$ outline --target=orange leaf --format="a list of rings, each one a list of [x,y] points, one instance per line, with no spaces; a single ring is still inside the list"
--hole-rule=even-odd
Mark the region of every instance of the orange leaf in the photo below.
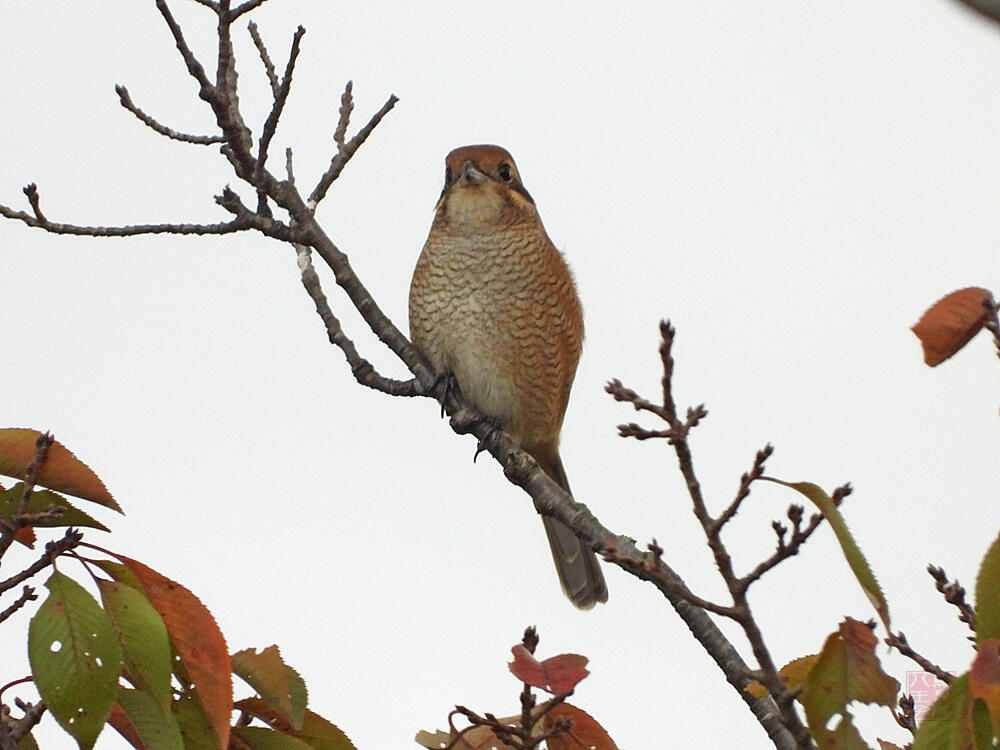
[[[38,475],[37,484],[100,504],[122,513],[122,511],[103,483],[91,469],[58,441],[54,441],[48,450],[46,459]],[[41,433],[32,429],[6,428],[0,430],[0,474],[20,479],[35,455],[35,443]]]
[[[17,530],[14,535],[15,540],[27,547],[33,549],[36,537],[33,527],[27,526]]]
[[[798,689],[803,686],[814,664],[819,658],[819,654],[813,654],[800,657],[789,662],[777,671],[784,684],[793,689]],[[766,698],[770,692],[758,681],[752,681],[744,687],[745,691],[757,698]]]
[[[552,731],[556,719],[570,719],[573,723],[572,728],[567,732],[546,741],[549,750],[617,750],[617,746],[602,726],[591,716],[584,711],[570,704],[565,703],[554,708],[545,716],[544,723],[546,731]]]
[[[981,641],[978,645],[977,654],[971,666],[969,674],[969,690],[971,698],[982,700],[986,705],[995,726],[1000,726],[1000,640],[992,638]]]
[[[165,623],[172,644],[196,690],[198,698],[215,731],[221,750],[227,748],[230,729],[230,717],[233,705],[233,689],[230,658],[225,640],[209,610],[186,588],[139,562],[121,555],[115,555],[142,584],[148,598]]]
[[[911,329],[921,342],[923,347],[925,363],[933,368],[951,357],[967,344],[983,326],[986,321],[987,312],[984,305],[993,298],[989,290],[976,287],[969,287],[948,294],[931,306]]]

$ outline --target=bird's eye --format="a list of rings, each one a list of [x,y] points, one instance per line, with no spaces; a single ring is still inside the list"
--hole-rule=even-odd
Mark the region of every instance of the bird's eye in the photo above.
[[[447,166],[445,172],[445,186],[449,185],[452,181],[453,176],[450,166]]]
[[[506,163],[501,163],[498,168],[498,174],[502,180],[506,181],[510,181],[512,177],[512,171],[510,165]]]

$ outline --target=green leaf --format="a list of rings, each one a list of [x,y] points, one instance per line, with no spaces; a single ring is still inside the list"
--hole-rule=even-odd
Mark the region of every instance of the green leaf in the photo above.
[[[172,700],[171,683],[172,665],[172,653],[166,627],[161,617],[143,593],[125,584],[115,581],[99,580],[98,585],[104,606],[115,630],[123,652],[125,677],[137,688],[149,696],[160,708],[161,713],[169,713]]]
[[[280,733],[272,729],[260,727],[242,727],[233,729],[232,735],[242,741],[252,750],[315,750],[310,744],[290,735]]]
[[[356,750],[354,744],[338,727],[321,716],[307,709],[301,730],[295,730],[274,708],[258,697],[253,697],[237,701],[234,708],[262,720],[278,731],[304,740],[313,750]]]
[[[980,566],[975,589],[976,637],[978,642],[988,639],[1000,638],[1000,537],[998,537],[989,548]]]
[[[182,736],[176,720],[168,708],[166,712],[148,695],[137,690],[121,688],[118,695],[118,703],[134,729],[145,748],[149,750],[185,750]]]
[[[50,593],[29,624],[28,650],[34,681],[42,698],[55,719],[76,741],[83,750],[91,748],[105,724],[116,696],[121,669],[122,653],[110,621],[96,601],[82,586],[56,570],[45,584]]]
[[[789,482],[769,477],[762,478],[794,489],[810,499],[819,509],[830,525],[842,549],[844,555],[852,571],[877,612],[887,631],[891,629],[887,602],[874,574],[862,552],[852,536],[842,515],[832,499],[817,485],[807,482]]]
[[[25,509],[25,513],[39,513],[46,510],[49,506],[60,506],[65,510],[57,517],[38,521],[29,525],[37,527],[64,527],[69,526],[94,528],[104,531],[110,531],[107,527],[88,514],[72,505],[65,497],[48,490],[36,490],[31,495]],[[0,491],[0,517],[8,521],[12,519],[20,503],[24,483],[19,482],[7,491]]]
[[[174,701],[172,707],[173,714],[182,734],[185,750],[220,750],[220,742],[210,719],[196,693],[196,689],[190,688],[187,692]]]
[[[231,656],[233,672],[245,681],[295,729],[301,729],[307,702],[307,692],[305,683],[296,671],[284,663],[277,646],[273,645],[262,650],[259,654],[253,649],[245,649],[236,653]]]
[[[837,631],[828,637],[818,658],[809,672],[799,699],[804,706],[810,731],[820,747],[852,748],[867,748],[853,722],[849,707],[852,702],[873,703],[889,707],[895,706],[900,686],[898,682],[885,674],[875,654],[877,640],[869,626],[847,617]],[[831,721],[839,716],[836,725],[831,728]]]
[[[912,750],[968,750],[975,746],[974,734],[969,687],[969,678],[967,674],[955,679],[944,693],[940,695],[925,716],[914,736]]]

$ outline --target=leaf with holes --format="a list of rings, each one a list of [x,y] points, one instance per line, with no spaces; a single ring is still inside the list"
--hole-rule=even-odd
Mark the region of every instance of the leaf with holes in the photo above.
[[[227,748],[233,699],[231,664],[225,640],[210,612],[191,591],[136,560],[120,555],[114,556],[124,564],[128,574],[122,574],[122,582],[131,585],[133,581],[137,581],[165,624],[172,646],[195,690],[191,694],[199,701],[215,732],[216,746],[223,750]],[[109,574],[115,575],[113,566],[102,566]]]
[[[245,649],[232,655],[231,659],[233,672],[245,681],[295,729],[301,729],[307,702],[307,692],[305,684],[300,675],[293,669],[285,664],[276,645],[272,645],[258,653],[253,649]]]
[[[46,459],[38,475],[37,484],[106,506],[121,513],[122,511],[103,483],[91,469],[58,441],[54,441],[48,450]],[[7,428],[0,430],[0,474],[23,480],[23,473],[34,457],[36,440],[43,434],[33,429]]]
[[[116,696],[121,669],[122,653],[110,621],[95,599],[82,586],[56,570],[45,584],[50,593],[29,623],[28,648],[33,677],[39,693],[57,722],[86,750],[93,746],[107,719]]]
[[[172,700],[171,684],[172,664],[172,655],[166,627],[161,617],[143,593],[123,583],[115,581],[99,580],[98,584],[105,610],[110,618],[123,651],[125,677],[138,689],[147,695],[160,707],[161,713],[168,716]]]

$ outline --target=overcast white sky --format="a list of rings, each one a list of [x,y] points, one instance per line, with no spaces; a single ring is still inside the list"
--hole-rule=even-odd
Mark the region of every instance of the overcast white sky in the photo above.
[[[255,17],[275,59],[282,60],[296,25],[307,27],[289,109],[272,151],[293,146],[299,183],[310,186],[327,165],[342,85],[355,80],[357,127],[393,92],[401,101],[332,189],[318,216],[387,312],[405,328],[408,280],[430,223],[448,149],[469,143],[496,142],[511,150],[550,234],[575,268],[589,334],[565,426],[563,458],[576,493],[609,528],[644,542],[655,536],[694,590],[713,597],[721,590],[667,445],[620,440],[614,426],[636,416],[601,390],[613,376],[653,398],[658,392],[657,321],[668,316],[677,325],[677,397],[682,405],[705,402],[711,415],[692,437],[697,469],[714,509],[728,503],[759,446],[775,443],[770,474],[832,487],[849,479],[856,489],[843,510],[890,598],[894,621],[929,658],[960,672],[971,660],[965,632],[922,569],[933,560],[972,589],[979,560],[997,533],[996,492],[1000,485],[997,362],[985,336],[936,371],[926,368],[909,327],[935,298],[963,285],[997,286],[1000,95],[1000,31],[947,0],[712,2],[554,3],[270,1]],[[301,288],[292,249],[259,237],[98,240],[56,237],[2,221],[0,251],[7,303],[0,325],[6,363],[0,378],[0,423],[50,430],[99,473],[128,514],[91,539],[151,565],[193,589],[216,614],[232,650],[275,643],[308,682],[312,708],[339,724],[362,748],[409,747],[417,729],[441,727],[453,703],[513,714],[518,686],[504,664],[526,624],[539,626],[542,656],[571,650],[590,656],[592,672],[573,700],[601,720],[621,747],[770,747],[750,715],[654,588],[608,568],[609,604],[582,614],[562,598],[531,502],[489,460],[471,461],[475,442],[453,435],[430,400],[394,400],[356,385]],[[224,220],[211,197],[234,178],[215,149],[167,142],[119,108],[113,85],[125,83],[140,106],[177,129],[207,133],[213,125],[152,2],[105,0],[100,3],[16,3],[0,26],[0,202],[26,208],[21,186],[35,180],[50,219],[86,224]],[[753,602],[779,662],[816,651],[844,614],[866,619],[874,614],[824,528],[803,552],[753,589]],[[727,535],[738,565],[749,566],[772,549],[769,521],[799,498],[779,486],[758,487]],[[326,273],[326,292],[361,350],[390,375],[406,374],[366,331]],[[244,33],[239,42],[242,100],[255,124],[266,114],[266,84]],[[210,13],[188,0],[174,0],[190,39],[208,62],[214,26]],[[3,627],[4,681],[21,676],[26,615]],[[885,712],[862,712],[867,739],[907,740]],[[887,669],[902,682],[912,664],[890,657]]]

